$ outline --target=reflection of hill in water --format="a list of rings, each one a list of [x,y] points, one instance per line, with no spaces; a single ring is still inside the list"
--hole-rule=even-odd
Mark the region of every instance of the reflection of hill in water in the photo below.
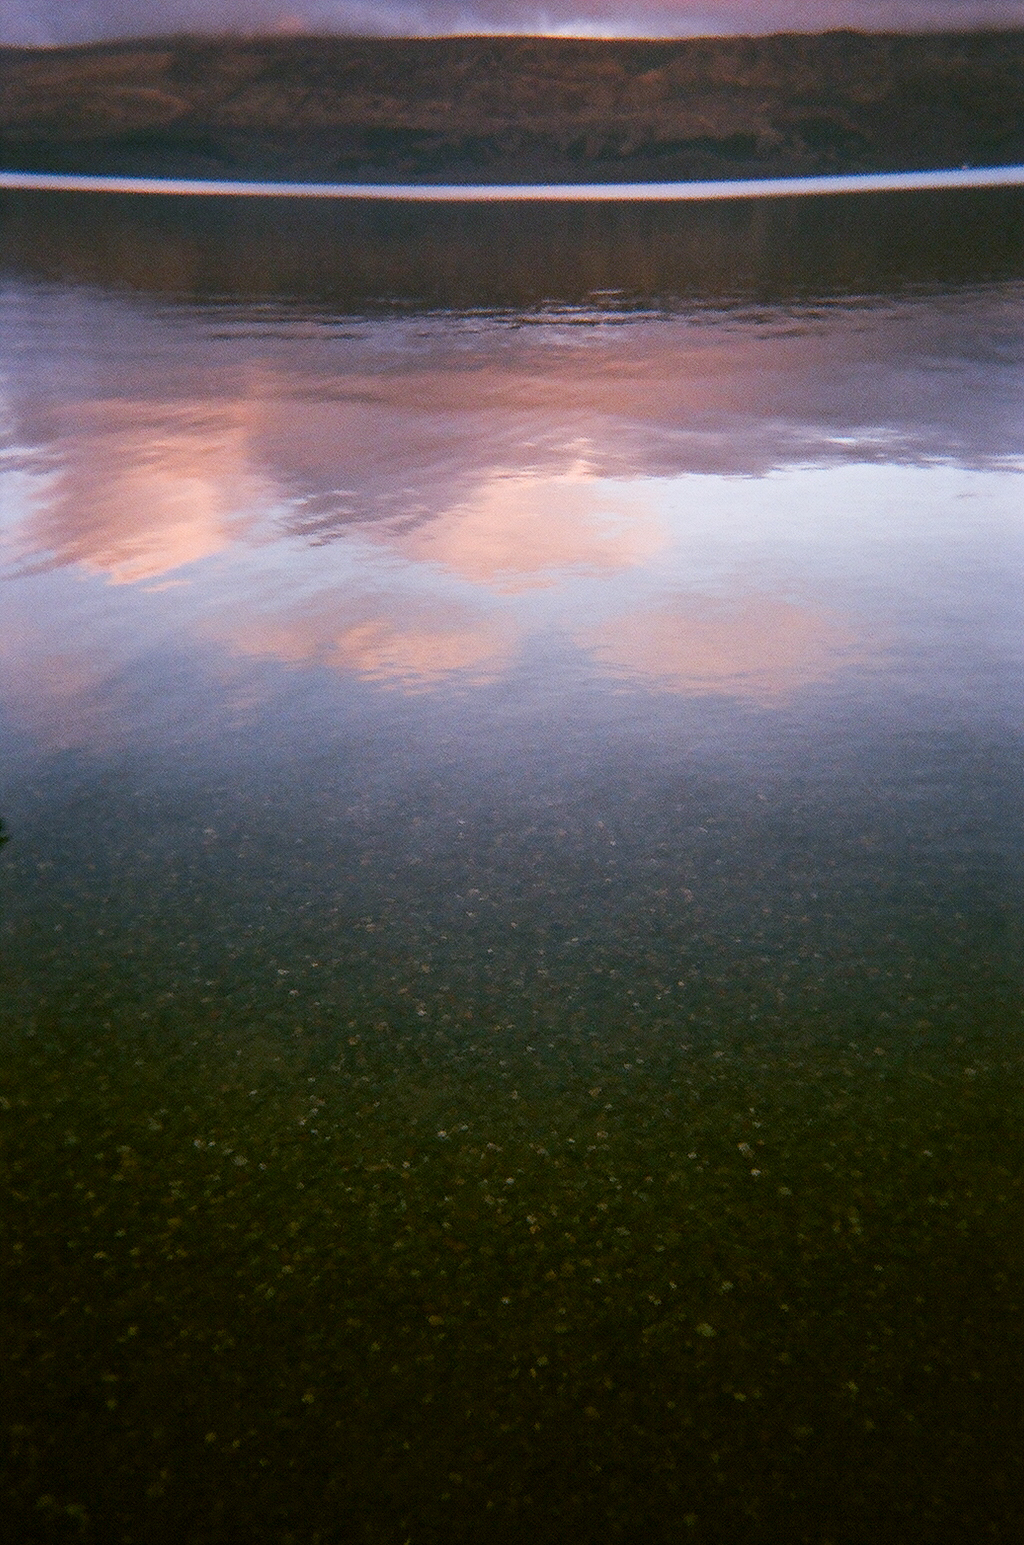
[[[392,301],[433,308],[600,301],[601,292],[613,292],[614,305],[682,299],[875,293],[921,285],[986,281],[1024,276],[1024,192],[1015,188],[977,191],[883,194],[706,205],[401,206],[21,193],[0,197],[6,267],[23,273],[178,296],[299,298],[355,310]]]

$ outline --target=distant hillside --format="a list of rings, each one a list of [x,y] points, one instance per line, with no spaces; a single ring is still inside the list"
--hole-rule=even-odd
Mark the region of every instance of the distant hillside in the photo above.
[[[426,40],[315,38],[149,40],[49,50],[0,48],[0,158],[8,168],[375,181],[672,179],[895,169],[1024,161],[1024,31],[905,36],[847,33],[653,42],[464,37]]]

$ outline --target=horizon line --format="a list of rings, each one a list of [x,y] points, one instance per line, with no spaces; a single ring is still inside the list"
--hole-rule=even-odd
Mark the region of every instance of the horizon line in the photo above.
[[[756,31],[740,28],[723,31],[629,32],[600,28],[572,31],[565,29],[538,30],[534,28],[502,29],[458,28],[435,32],[392,32],[309,26],[294,30],[286,27],[201,29],[197,28],[97,36],[64,42],[0,42],[0,51],[66,51],[99,47],[191,41],[216,42],[257,42],[340,39],[381,42],[394,41],[420,42],[470,38],[487,39],[511,38],[553,41],[674,43],[678,42],[848,35],[862,37],[919,37],[997,33],[1024,33],[1024,17],[1017,19],[959,23],[947,17],[940,23],[898,27],[842,25],[807,27],[791,25]]]

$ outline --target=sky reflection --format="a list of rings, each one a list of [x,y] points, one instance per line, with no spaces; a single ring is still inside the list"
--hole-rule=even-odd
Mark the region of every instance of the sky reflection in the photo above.
[[[3,697],[18,719],[71,744],[154,709],[137,683],[188,668],[214,684],[258,661],[322,669],[407,692],[500,682],[542,641],[551,668],[627,686],[773,706],[849,672],[906,672],[957,680],[956,650],[1008,646],[1007,583],[1020,564],[1019,345],[1006,290],[935,301],[666,319],[456,318],[335,324],[303,318],[223,318],[78,294],[69,313],[58,290],[13,289],[7,295],[7,328],[15,340],[7,397],[13,444],[6,473]],[[39,615],[60,618],[43,635]]]
[[[119,585],[150,581],[224,550],[242,533],[266,494],[259,477],[251,470],[243,403],[221,408],[211,402],[143,402],[110,398],[62,405],[61,420],[44,452],[54,468],[20,536],[26,553],[60,565],[76,564]]]

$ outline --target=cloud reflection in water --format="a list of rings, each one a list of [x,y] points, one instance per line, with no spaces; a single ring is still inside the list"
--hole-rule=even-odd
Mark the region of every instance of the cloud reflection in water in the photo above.
[[[23,550],[57,566],[77,563],[87,572],[105,575],[113,584],[134,584],[162,577],[226,549],[243,534],[266,497],[266,485],[253,468],[244,403],[134,401],[115,397],[63,404],[45,452],[55,472],[40,491],[17,541]]]
[[[855,630],[814,611],[776,598],[754,596],[721,605],[702,600],[654,608],[632,619],[619,617],[580,637],[589,643],[599,664],[611,675],[693,695],[720,693],[767,706],[803,686],[827,679],[841,665],[866,651]]]
[[[481,319],[355,322],[343,332],[305,322],[231,330],[200,312],[165,319],[118,300],[76,301],[106,343],[90,394],[54,365],[73,346],[75,319],[55,327],[56,291],[22,296],[23,366],[12,377],[12,416],[30,450],[4,524],[10,569],[32,592],[8,585],[3,697],[38,727],[50,710],[72,742],[116,711],[125,725],[140,712],[118,687],[172,640],[212,682],[259,660],[332,670],[404,692],[495,682],[520,666],[537,640],[570,672],[697,697],[710,694],[768,706],[876,655],[901,624],[900,570],[915,572],[915,594],[927,596],[929,567],[981,530],[949,516],[958,498],[988,499],[989,543],[1003,541],[1006,494],[990,466],[1006,442],[1004,376],[961,356],[959,307],[967,309],[974,351],[980,309],[1004,337],[1008,298],[990,297],[915,310],[914,303],[795,316],[645,319],[581,328],[560,317],[521,330]],[[37,628],[40,605],[59,619],[68,658],[60,669]]]
[[[555,477],[504,476],[482,484],[475,497],[417,527],[402,544],[408,554],[421,562],[434,562],[472,582],[508,594],[557,585],[564,576],[579,573],[610,575],[645,563],[665,548],[668,534],[663,522],[645,498],[642,484],[613,493],[583,465]]]

